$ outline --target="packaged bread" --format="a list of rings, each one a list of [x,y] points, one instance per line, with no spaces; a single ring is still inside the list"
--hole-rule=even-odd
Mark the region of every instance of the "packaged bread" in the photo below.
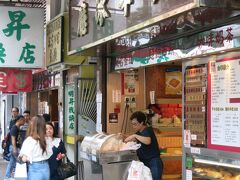
[[[240,180],[240,174],[239,174],[237,175],[236,175],[234,180]]]
[[[197,173],[203,172],[204,171],[203,168],[193,168],[193,170]]]
[[[101,148],[100,151],[103,152],[119,151],[121,146],[122,146],[123,141],[117,136],[113,136],[109,138],[103,143]]]
[[[229,172],[224,170],[221,170],[220,172],[222,175],[222,179],[225,180],[231,180],[232,176],[233,177],[232,173]]]
[[[207,176],[214,178],[219,178],[219,179],[223,177],[221,173],[213,170],[206,170]]]

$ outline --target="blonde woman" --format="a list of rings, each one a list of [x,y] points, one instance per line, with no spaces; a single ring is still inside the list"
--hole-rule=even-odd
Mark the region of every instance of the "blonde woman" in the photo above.
[[[27,132],[27,137],[23,143],[22,147],[20,151],[19,159],[23,161],[24,162],[28,162],[28,180],[49,180],[50,178],[50,172],[48,162],[49,157],[52,155],[52,151],[50,139],[46,138],[46,128],[45,121],[42,116],[38,115],[32,118]]]

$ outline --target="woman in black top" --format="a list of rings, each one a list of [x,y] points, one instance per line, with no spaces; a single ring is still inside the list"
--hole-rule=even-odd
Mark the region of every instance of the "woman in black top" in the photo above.
[[[48,160],[50,171],[50,180],[61,180],[57,172],[57,169],[61,163],[61,159],[64,157],[65,157],[66,152],[65,147],[63,142],[60,138],[56,137],[54,130],[54,127],[52,123],[51,122],[47,122],[46,125],[46,135],[52,139],[52,149],[53,153],[51,157]]]
[[[136,132],[136,133],[130,136],[125,139],[125,142],[133,141],[137,141],[141,143],[141,147],[137,150],[137,153],[139,160],[143,162],[145,166],[149,167],[151,171],[153,179],[154,180],[162,180],[162,176],[163,166],[162,160],[160,158],[160,153],[158,143],[155,135],[152,128],[147,126],[146,123],[146,116],[143,112],[139,111],[132,113],[130,119],[133,127]]]

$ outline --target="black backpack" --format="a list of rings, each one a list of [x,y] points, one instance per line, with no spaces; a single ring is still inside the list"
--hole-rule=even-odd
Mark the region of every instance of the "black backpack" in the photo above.
[[[9,147],[11,143],[10,137],[11,139],[10,131],[5,137],[3,141],[2,139],[2,144],[1,144],[3,151],[3,158],[8,161],[10,160],[10,154]]]

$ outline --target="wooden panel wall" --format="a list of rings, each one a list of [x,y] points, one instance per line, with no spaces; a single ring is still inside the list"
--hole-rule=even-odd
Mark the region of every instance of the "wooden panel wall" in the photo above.
[[[109,113],[113,113],[114,111],[114,107],[117,105],[112,102],[112,91],[118,89],[116,90],[121,90],[121,74],[119,73],[109,73],[107,79],[107,133],[111,134],[112,133],[118,133],[121,131],[124,115],[124,110],[125,106],[124,99],[125,96],[122,95],[121,97],[120,112],[118,115],[118,123],[109,123]],[[144,69],[139,69],[139,73],[138,71],[139,77],[139,93],[140,94],[136,95],[136,102],[137,106],[135,110],[134,108],[133,111],[145,109],[146,107],[144,100],[145,95],[144,88]],[[126,133],[131,133],[133,132],[129,118],[131,116],[132,112],[128,111],[127,129]]]
[[[149,105],[150,103],[150,99],[149,92],[151,91],[155,91],[155,93],[156,99],[163,98],[178,98],[181,96],[173,95],[166,95],[165,92],[165,69],[168,68],[177,67],[182,68],[178,66],[163,66],[157,65],[155,66],[147,67],[146,70],[146,104]]]
[[[30,92],[32,93],[27,93],[27,104],[26,109],[29,110],[30,110],[31,116],[32,117],[38,114],[38,92]]]

